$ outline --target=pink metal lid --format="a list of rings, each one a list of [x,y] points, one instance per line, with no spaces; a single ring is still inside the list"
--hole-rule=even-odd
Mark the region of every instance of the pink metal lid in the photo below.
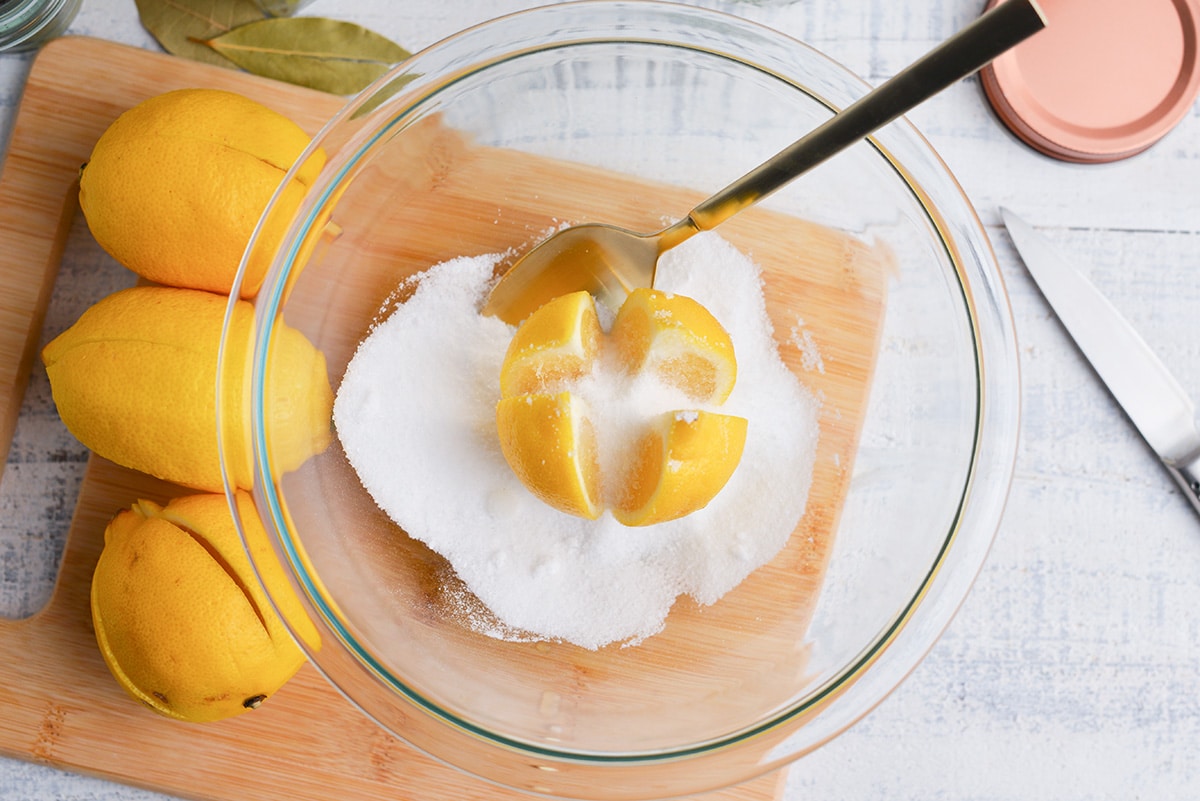
[[[1200,37],[1200,0],[1038,0],[1049,22],[1046,29],[994,61],[980,73],[985,93],[998,115],[1018,137],[1043,153],[1064,160],[1089,163],[1115,161],[1146,150],[1185,117],[1200,91],[1198,44]],[[989,8],[1006,0],[989,0]]]

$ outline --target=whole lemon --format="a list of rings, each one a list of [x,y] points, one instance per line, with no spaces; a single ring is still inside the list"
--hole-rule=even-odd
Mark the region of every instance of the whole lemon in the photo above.
[[[42,352],[56,407],[66,427],[80,442],[98,454],[121,465],[192,488],[216,492],[223,490],[216,402],[219,351],[227,298],[210,292],[170,287],[140,286],[116,292],[93,305],[72,326],[46,345]],[[281,473],[292,470],[329,445],[332,396],[324,355],[300,332],[281,323],[274,329],[265,394],[270,406],[266,421],[272,466]],[[228,446],[228,470],[235,486],[248,489],[253,485],[248,438],[250,362],[249,344],[254,310],[248,301],[237,301],[232,317],[225,375],[221,434]]]
[[[182,89],[150,98],[119,116],[98,140],[81,174],[79,200],[86,221],[97,242],[116,260],[143,277],[157,283],[228,293],[251,235],[276,188],[310,142],[308,135],[288,118],[240,94],[210,89]],[[257,292],[290,215],[272,215],[262,234],[264,247],[256,249],[240,290],[244,298]],[[295,210],[325,160],[317,150],[282,191],[279,208]]]
[[[163,715],[193,722],[210,721],[241,714],[260,705],[294,675],[306,658],[272,607],[262,585],[309,647],[318,647],[318,636],[289,586],[246,493],[236,495],[246,540],[244,547],[223,493],[178,497],[165,506],[142,500],[117,515],[106,528],[103,549],[94,572],[90,598],[96,639],[106,664],[121,686],[137,699]],[[245,550],[251,551],[263,583],[257,577]]]

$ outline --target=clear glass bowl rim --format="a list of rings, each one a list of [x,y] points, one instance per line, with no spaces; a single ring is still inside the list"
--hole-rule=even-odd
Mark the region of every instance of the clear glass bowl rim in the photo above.
[[[317,220],[319,210],[388,125],[358,143],[334,171],[328,163],[302,207],[260,290],[256,304],[251,392],[253,460],[256,491],[267,504],[258,511],[288,571],[323,616],[319,622],[359,659],[359,665],[408,701],[455,727],[509,750],[567,762],[632,764],[685,758],[735,745],[812,711],[833,695],[858,698],[837,715],[823,709],[811,746],[787,755],[793,759],[847,728],[870,711],[916,667],[950,621],[981,568],[1002,514],[1015,461],[1019,408],[1019,384],[1015,334],[1002,278],[982,225],[958,183],[928,143],[905,118],[871,137],[872,144],[902,177],[931,221],[954,268],[973,331],[978,400],[971,466],[965,478],[957,516],[923,582],[887,628],[837,675],[780,714],[718,740],[671,750],[610,755],[550,749],[489,730],[439,707],[404,685],[357,643],[322,596],[321,583],[310,575],[291,535],[274,485],[265,435],[263,382],[273,322],[281,316],[285,287],[306,232]],[[352,100],[324,126],[297,165],[339,124],[353,118],[374,96],[403,74],[419,74],[429,54],[452,48],[482,31],[528,21],[532,15],[572,17],[575,11],[628,12],[660,22],[687,20],[698,30],[707,24],[802,50],[865,91],[870,88],[841,65],[811,47],[756,23],[716,11],[657,1],[579,0],[512,13],[464,30],[414,55]],[[605,42],[646,43],[704,50],[698,44],[638,35],[629,29],[585,34],[571,29],[558,41],[517,48],[463,69],[474,73],[500,60],[539,50]],[[404,88],[384,104],[403,98],[403,105],[391,112],[391,126],[458,77],[442,75],[433,90]],[[934,186],[919,182],[892,154],[892,143],[917,148],[930,161]],[[818,97],[784,71],[732,53],[714,53],[785,80],[834,109],[836,105]],[[339,680],[322,669],[316,653],[309,658],[333,685],[346,692]],[[964,566],[955,571],[943,570],[951,551]],[[358,699],[347,694],[369,716],[378,718]],[[241,270],[230,298],[237,299]],[[866,670],[886,662],[891,670]]]

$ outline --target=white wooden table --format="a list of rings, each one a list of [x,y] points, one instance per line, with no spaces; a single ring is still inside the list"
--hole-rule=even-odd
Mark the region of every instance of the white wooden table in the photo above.
[[[1195,109],[1164,141],[1138,157],[1109,166],[1072,166],[1037,155],[1000,127],[974,79],[949,90],[910,115],[960,180],[989,229],[1011,297],[1023,372],[1022,438],[1010,501],[995,547],[970,597],[938,645],[904,685],[858,726],[790,769],[786,798],[840,801],[927,799],[1053,801],[1093,799],[1194,799],[1200,797],[1200,522],[1075,349],[1029,278],[999,224],[998,207],[1005,204],[1027,217],[1074,257],[1142,332],[1195,398],[1200,389],[1200,118]],[[49,596],[86,454],[56,423],[44,377],[34,376],[0,487],[0,615],[21,616],[35,612]],[[818,47],[876,84],[981,12],[984,0],[711,0],[707,4],[769,24]],[[466,25],[534,4],[520,0],[316,0],[307,13],[357,21],[417,50]],[[0,758],[0,799],[148,801],[160,795]],[[156,49],[137,19],[133,0],[88,0],[70,31]],[[57,288],[46,330],[65,328],[98,289],[88,263],[80,263]],[[0,54],[0,153],[8,138],[31,56]]]

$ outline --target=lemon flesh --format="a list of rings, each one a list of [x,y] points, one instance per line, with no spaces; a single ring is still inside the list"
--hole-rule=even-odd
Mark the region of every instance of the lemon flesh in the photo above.
[[[529,394],[500,400],[496,407],[497,425],[502,453],[518,478],[545,503],[566,513],[594,520],[604,511],[600,501],[600,474],[595,433],[583,402],[567,391],[555,394]]]
[[[687,296],[662,292],[647,288],[639,288],[632,291],[617,313],[610,334],[621,362],[629,372],[652,371],[666,383],[680,389],[698,403],[724,403],[732,392],[737,374],[733,344],[727,331],[703,305]]]
[[[509,344],[500,372],[501,398],[547,390],[563,382],[578,379],[590,372],[599,354],[603,334],[592,297],[587,291],[581,291],[557,297],[540,307],[518,330]]]
[[[623,491],[612,512],[618,521],[628,526],[647,526],[676,519],[703,508],[721,491],[738,465],[745,445],[747,422],[745,418],[702,411],[678,411],[665,413],[639,440],[634,461],[623,482]]]

